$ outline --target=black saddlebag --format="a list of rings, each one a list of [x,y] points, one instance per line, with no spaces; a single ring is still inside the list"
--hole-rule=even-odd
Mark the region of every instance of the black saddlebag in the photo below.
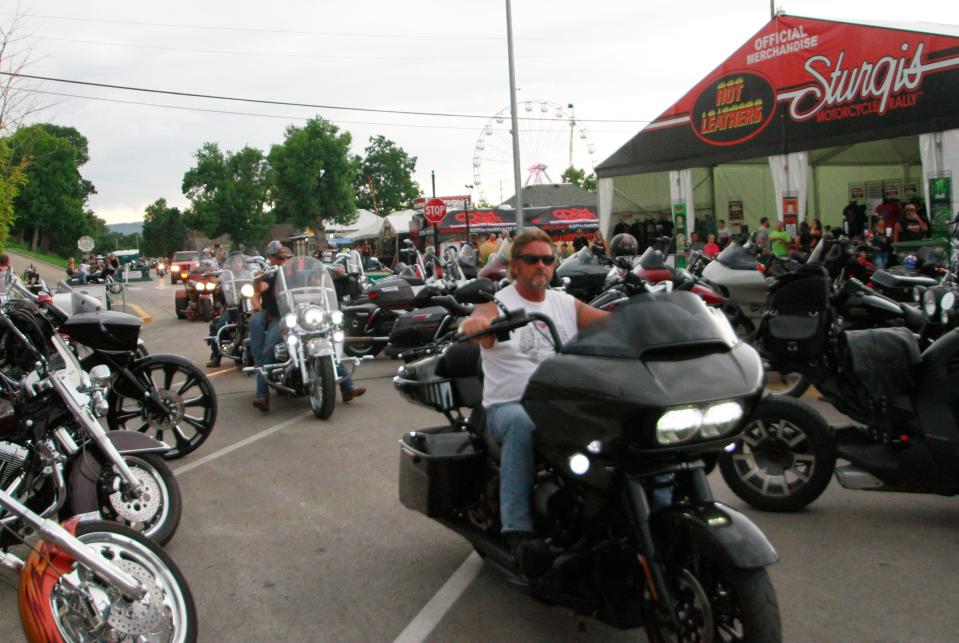
[[[438,328],[448,313],[443,307],[433,306],[414,310],[397,318],[390,333],[389,340],[390,345],[404,349],[422,346],[431,342]]]
[[[803,265],[800,269],[782,276],[771,288],[768,297],[768,310],[761,329],[761,343],[764,353],[772,366],[780,370],[787,368],[803,372],[820,365],[827,347],[831,317],[829,302],[830,279],[822,265]]]
[[[483,455],[481,450],[476,447],[470,433],[443,426],[404,434],[400,442],[399,499],[405,507],[432,517],[448,517],[476,502],[480,492]]]
[[[370,301],[383,308],[391,309],[412,307],[414,303],[414,290],[408,281],[398,276],[390,276],[374,283],[367,289],[366,293]]]
[[[884,426],[888,423],[894,411],[911,409],[910,395],[915,385],[915,370],[920,361],[920,352],[916,338],[908,329],[899,327],[844,332],[842,343],[843,353],[841,366],[845,385],[852,391],[856,402],[866,420],[875,425]]]

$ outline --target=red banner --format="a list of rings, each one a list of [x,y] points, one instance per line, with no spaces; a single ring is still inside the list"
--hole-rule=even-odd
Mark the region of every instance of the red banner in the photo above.
[[[959,93],[959,38],[905,29],[861,25],[781,15],[771,21],[683,97],[597,169],[599,177],[671,169],[680,166],[701,165],[929,132],[959,127],[959,110],[955,110],[955,98]]]

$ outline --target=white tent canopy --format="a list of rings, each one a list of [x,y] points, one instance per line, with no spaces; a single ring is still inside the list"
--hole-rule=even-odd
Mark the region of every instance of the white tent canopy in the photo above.
[[[363,209],[356,209],[357,219],[351,224],[346,225],[332,222],[324,224],[326,233],[332,236],[344,236],[352,238],[352,234],[370,227],[378,222],[382,225],[383,218],[370,211]]]

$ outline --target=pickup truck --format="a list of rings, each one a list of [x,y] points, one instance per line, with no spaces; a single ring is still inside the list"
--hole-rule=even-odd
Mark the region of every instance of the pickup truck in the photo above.
[[[177,284],[181,279],[181,274],[188,274],[199,265],[200,254],[196,251],[177,251],[174,255],[170,263],[170,272],[171,284]]]

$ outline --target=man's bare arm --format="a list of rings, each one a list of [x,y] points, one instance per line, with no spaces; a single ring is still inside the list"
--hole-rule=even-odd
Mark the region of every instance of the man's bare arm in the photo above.
[[[459,331],[465,335],[473,334],[488,329],[490,325],[491,320],[499,315],[499,309],[492,301],[477,305],[473,312],[460,326]],[[492,348],[496,340],[494,335],[490,335],[470,340],[475,343],[479,343],[482,347],[487,349]]]
[[[601,310],[592,306],[585,304],[581,300],[576,300],[577,325],[580,330],[592,323],[609,315],[608,311]]]

